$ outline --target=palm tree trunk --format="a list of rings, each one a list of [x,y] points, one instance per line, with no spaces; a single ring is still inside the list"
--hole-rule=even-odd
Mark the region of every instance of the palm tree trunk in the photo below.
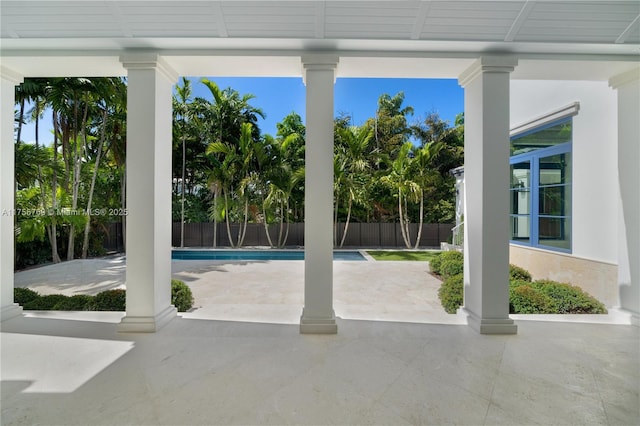
[[[42,172],[42,167],[39,162],[38,167],[38,177],[40,190],[41,200],[41,206],[43,211],[47,210],[46,209],[46,194]],[[35,135],[35,145],[39,150],[39,121],[40,111],[39,104],[36,100],[36,108]],[[51,243],[52,239],[52,235],[51,226],[52,225],[48,224],[44,226],[50,242]]]
[[[404,225],[404,215],[402,207],[402,195],[400,189],[398,192],[398,199],[399,215],[401,234],[403,238],[406,248],[410,248],[411,246],[408,241]]]
[[[79,194],[81,161],[82,157],[81,152],[82,148],[87,145],[87,135],[86,130],[88,110],[88,100],[85,100],[85,105],[82,122],[83,145],[78,144],[77,136],[74,144],[73,163],[72,194],[72,214],[76,214]],[[73,260],[75,256],[75,227],[72,223],[69,227],[69,234],[67,252],[67,260]],[[77,135],[77,128],[76,130],[76,137]]]
[[[335,196],[334,217],[334,222],[333,226],[334,230],[334,234],[333,243],[335,247],[337,245],[338,235],[337,229],[338,227],[338,206],[339,208],[338,199],[338,194],[337,192]]]
[[[285,214],[286,214],[285,218],[286,222],[286,229],[284,237],[281,246],[283,247],[285,246],[288,239],[289,232],[290,226],[288,211],[289,209],[289,202],[287,199],[286,205],[286,209]]]
[[[185,224],[184,220],[185,200],[185,179],[186,157],[185,139],[183,136],[182,141],[182,169],[181,192],[181,240],[180,247],[183,248],[184,246],[184,224]]]
[[[58,126],[57,115],[55,111],[53,111],[54,132],[53,161],[52,186],[52,206],[53,214],[51,220],[51,238],[50,238],[52,254],[52,262],[57,264],[61,262],[57,247],[57,220],[56,216],[57,212],[57,174],[58,142],[58,135],[59,130]]]
[[[265,201],[263,198],[262,203],[263,224],[264,225],[265,233],[270,247],[273,248],[274,246],[270,235],[268,222],[267,217],[267,213],[266,208]]]
[[[213,247],[216,248],[217,246],[217,201],[218,189],[216,188],[213,195],[213,201],[214,215],[213,222],[214,226],[213,231]]]
[[[107,117],[107,110],[105,109],[103,113],[103,125],[101,131],[101,135],[93,173],[87,203],[87,219],[84,230],[84,236],[81,259],[86,259],[88,254],[89,236],[91,221],[90,211],[91,212],[93,193],[94,195],[95,184],[99,167],[104,143]]]
[[[126,163],[122,165],[121,184],[121,204],[123,211],[126,211]],[[125,213],[121,218],[122,228],[123,248],[123,252],[127,253],[126,252],[126,219],[127,215]]]
[[[225,189],[223,189],[224,200],[225,204],[225,218],[227,231],[230,245],[233,248],[237,247],[236,246],[233,241],[230,225],[229,219],[228,202],[228,198],[227,193]]]
[[[421,191],[420,198],[420,209],[418,230],[416,242],[414,248],[415,249],[417,249],[419,245],[421,239],[423,223],[424,209],[424,191]]]
[[[352,200],[350,197],[348,205],[348,213],[346,221],[343,235],[340,244],[340,248],[342,248],[346,238],[350,221],[350,217],[352,209]]]
[[[246,232],[248,220],[248,198],[245,198],[244,215],[244,221],[241,233],[239,233],[238,243],[238,247],[240,247],[243,245],[245,236],[246,236]]]

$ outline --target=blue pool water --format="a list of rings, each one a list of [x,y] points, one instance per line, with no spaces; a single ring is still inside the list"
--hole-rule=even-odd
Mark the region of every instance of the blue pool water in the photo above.
[[[248,261],[271,260],[304,260],[304,251],[276,250],[172,250],[172,260],[233,260]],[[366,261],[365,257],[357,251],[337,251],[333,255],[334,260],[361,261]]]

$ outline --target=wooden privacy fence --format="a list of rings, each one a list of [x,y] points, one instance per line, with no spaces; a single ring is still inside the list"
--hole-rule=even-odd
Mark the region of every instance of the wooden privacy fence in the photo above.
[[[378,247],[401,248],[405,247],[399,224],[395,223],[350,223],[345,242],[343,247]],[[185,223],[184,228],[184,247],[213,247],[213,223]],[[440,242],[446,242],[451,239],[453,224],[423,224],[420,247],[440,247]],[[269,246],[263,224],[249,223],[243,246]],[[304,223],[291,223],[289,233],[286,246],[304,246]],[[217,223],[217,247],[226,247],[230,246],[225,223]],[[180,223],[173,223],[172,236],[172,245],[176,247],[180,246]],[[418,224],[409,224],[411,242],[415,242],[417,234]],[[272,241],[276,242],[279,225],[269,225]],[[231,224],[232,238],[236,239],[240,224]],[[339,224],[338,241],[340,241],[343,234],[344,224]]]
[[[405,247],[399,223],[350,223],[345,242],[343,247],[360,247],[401,248]],[[184,228],[184,247],[213,247],[214,223],[185,223]],[[419,247],[430,247],[439,248],[441,242],[450,241],[454,224],[424,224]],[[106,224],[103,240],[103,246],[108,251],[123,251],[123,236],[121,223]],[[263,224],[249,223],[243,246],[269,246]],[[304,246],[304,223],[291,223],[289,233],[286,246]],[[230,247],[225,223],[217,223],[217,247]],[[180,223],[173,223],[172,230],[172,244],[175,248],[180,246]],[[409,224],[411,242],[415,242],[417,234],[418,224]],[[269,225],[270,233],[274,242],[277,240],[278,225]],[[240,224],[231,224],[232,237],[236,239]],[[339,223],[338,241],[342,239],[344,225]]]

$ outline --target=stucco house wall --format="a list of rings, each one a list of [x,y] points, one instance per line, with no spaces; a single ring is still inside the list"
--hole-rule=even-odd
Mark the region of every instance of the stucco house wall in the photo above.
[[[532,249],[511,244],[510,261],[530,270],[535,278],[546,278],[570,282],[581,287],[610,306],[617,306],[617,275],[618,209],[619,198],[617,164],[617,101],[615,91],[610,88],[607,82],[574,81],[512,80],[510,88],[511,107],[510,122],[513,127],[576,102],[580,105],[578,114],[573,117],[573,131],[572,238],[572,252],[568,255],[546,250]]]

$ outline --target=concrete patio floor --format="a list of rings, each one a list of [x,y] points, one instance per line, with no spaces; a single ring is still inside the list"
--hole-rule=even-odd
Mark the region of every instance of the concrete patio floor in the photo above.
[[[302,306],[302,262],[226,263],[173,262],[173,275],[189,283],[201,308],[183,314],[155,334],[117,333],[121,312],[31,312],[1,324],[2,425],[51,424],[111,424],[115,425],[214,424],[586,424],[639,425],[640,328],[628,325],[595,323],[617,321],[613,316],[583,316],[580,322],[540,316],[515,317],[519,334],[512,336],[477,335],[456,316],[437,312],[436,298],[419,307],[437,288],[423,265],[375,262],[357,263],[372,268],[370,276],[353,262],[336,262],[334,274],[338,335],[299,335],[297,324]],[[86,265],[66,265],[85,269],[84,285],[96,292],[107,286],[120,285],[115,277],[123,272],[123,266],[113,262],[93,281]],[[378,288],[372,277],[382,277],[393,289]],[[281,281],[281,287],[262,287],[262,283]],[[16,274],[16,284],[25,278]]]

